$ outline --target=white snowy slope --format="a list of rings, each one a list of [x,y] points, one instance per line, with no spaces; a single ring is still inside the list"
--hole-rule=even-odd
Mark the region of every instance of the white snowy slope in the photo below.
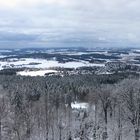
[[[57,71],[53,70],[40,70],[36,71],[23,71],[17,72],[17,75],[26,76],[33,76],[31,77],[38,76],[45,76],[45,74],[50,73],[57,73]]]
[[[87,66],[97,66],[101,67],[105,65],[103,64],[96,64],[94,63],[92,64],[88,62],[84,61],[80,61],[76,62],[77,61],[62,63],[57,62],[59,61],[54,60],[38,59],[24,58],[22,59],[18,59],[20,60],[14,59],[10,59],[7,61],[0,61],[0,69],[3,69],[3,67],[10,68],[19,68],[23,67],[32,68],[38,68],[42,69],[54,67],[58,67],[71,68],[75,68]],[[36,64],[33,64],[34,63]]]
[[[89,105],[88,103],[83,103],[73,102],[75,103],[71,103],[71,107],[74,109],[86,109],[90,106]]]

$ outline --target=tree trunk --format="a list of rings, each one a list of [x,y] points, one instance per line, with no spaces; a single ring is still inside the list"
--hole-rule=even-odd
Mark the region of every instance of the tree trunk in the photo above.
[[[60,136],[59,134],[59,140],[63,140],[61,138],[62,136],[61,131],[61,127],[60,130],[60,134],[59,132]]]
[[[97,131],[96,133],[97,129],[97,103],[95,103],[95,117],[94,115],[95,122],[93,135],[93,139],[96,140],[97,136],[96,137],[97,133],[96,135]]]
[[[135,140],[140,140],[139,129],[137,129],[139,128],[135,129]]]
[[[54,130],[52,125],[52,140],[54,140]]]
[[[46,140],[48,140],[48,136],[49,126],[49,109],[48,111],[49,107],[48,108],[49,104],[48,101],[49,103],[49,94],[48,92],[45,96],[45,118],[46,132]]]
[[[105,124],[106,126],[108,122],[107,117],[107,109],[104,109],[105,119]]]
[[[104,111],[105,119],[105,126],[104,131],[102,136],[103,140],[107,140],[108,136],[107,129],[107,122],[108,124],[107,115],[107,109],[105,107]]]
[[[68,137],[71,137],[71,122],[72,124],[71,115],[71,106],[68,106]]]
[[[20,140],[20,135],[18,130],[16,130],[17,135],[18,139],[19,140]]]
[[[118,140],[122,140],[122,126],[121,117],[122,113],[121,112],[121,108],[119,104],[119,112],[118,125],[118,130],[119,128],[118,132],[119,130],[118,135]]]
[[[2,140],[2,127],[1,118],[0,121],[0,140]]]

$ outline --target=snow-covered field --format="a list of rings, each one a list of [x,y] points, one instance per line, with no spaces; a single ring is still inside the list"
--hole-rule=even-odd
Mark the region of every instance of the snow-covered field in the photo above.
[[[89,105],[88,103],[81,103],[75,102],[71,104],[72,109],[86,109],[90,106]]]
[[[32,76],[30,77],[39,76],[45,76],[45,74],[53,73],[57,73],[57,71],[53,70],[40,70],[36,71],[23,71],[17,72],[17,75],[26,76]]]
[[[0,70],[8,68],[27,68],[40,69],[40,71],[34,71],[30,72],[24,71],[19,74],[24,75],[44,75],[45,70],[52,69],[59,67],[64,68],[76,68],[74,69],[81,67],[93,67],[91,66],[104,67],[105,65],[105,63],[115,61],[111,59],[100,58],[96,58],[99,60],[104,62],[100,63],[102,62],[92,63],[90,63],[93,58],[84,59],[78,60],[80,59],[72,59],[73,61],[68,62],[64,63],[60,63],[55,56],[55,54],[51,59],[51,60],[35,58],[23,58],[19,59],[15,57],[17,57],[18,51],[21,55],[25,53],[29,54],[41,52],[41,53],[56,54],[64,54],[69,56],[70,55],[77,55],[90,54],[94,53],[95,54],[106,54],[111,56],[113,54],[108,54],[108,51],[92,51],[92,50],[88,52],[78,51],[70,51],[66,49],[61,49],[57,50],[53,49],[47,50],[28,50],[24,52],[23,53],[20,49],[18,50],[11,51],[13,50],[0,50],[0,59],[1,57],[0,64]],[[139,52],[140,50],[133,50],[126,54],[121,54],[119,55],[120,57],[119,61],[128,63],[133,60],[132,65],[136,65],[139,66],[139,63],[138,64],[136,63],[133,64],[133,62],[140,62],[138,61],[140,60],[135,60],[135,57],[140,57],[140,54],[134,51]],[[6,58],[4,57],[10,57],[6,60],[2,59],[2,58]],[[11,57],[9,56],[15,56],[13,57],[9,58]],[[15,52],[13,51],[17,51],[17,52],[13,53]],[[109,74],[111,73],[107,73],[105,74]],[[65,60],[64,57],[63,60]]]
[[[88,62],[84,61],[75,62],[77,61],[62,63],[57,62],[59,61],[53,60],[39,59],[27,58],[23,59],[25,58],[22,59],[10,59],[7,61],[0,61],[0,69],[3,69],[4,67],[9,68],[19,68],[23,67],[32,68],[38,68],[42,69],[56,67],[72,68],[76,68],[86,66],[98,66],[100,67],[105,65],[103,64],[96,64],[94,63],[92,64]]]

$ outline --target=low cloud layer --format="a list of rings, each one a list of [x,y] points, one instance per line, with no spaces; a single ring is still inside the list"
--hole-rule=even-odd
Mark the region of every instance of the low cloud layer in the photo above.
[[[139,29],[140,21],[139,17],[140,13],[139,6],[140,8],[140,1],[138,0],[90,0],[84,1],[86,0],[0,0],[0,47],[4,46],[4,45],[8,46],[12,41],[17,42],[21,42],[18,44],[22,44],[22,42],[28,42],[28,44],[41,44],[62,43],[71,42],[72,45],[77,44],[90,42],[93,44],[100,44],[106,43],[113,46],[122,45],[138,45],[140,42],[140,27]],[[23,39],[18,40],[22,37]]]

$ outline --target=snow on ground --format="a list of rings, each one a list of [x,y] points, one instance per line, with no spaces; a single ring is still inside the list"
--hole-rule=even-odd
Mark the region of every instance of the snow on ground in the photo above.
[[[90,106],[89,105],[88,103],[83,103],[73,102],[75,103],[71,103],[71,107],[74,109],[86,109]]]
[[[91,54],[107,54],[107,52],[100,52],[96,51],[92,51],[90,52],[62,52],[64,53],[60,52],[58,53],[60,54],[73,55],[78,55]],[[54,53],[55,53],[55,52],[54,51]]]
[[[0,49],[0,52],[12,52],[12,50]]]
[[[5,55],[0,55],[0,58],[4,58],[8,56]]]
[[[94,63],[92,64],[88,62],[84,61],[85,62],[81,61],[77,62],[76,61],[63,63],[59,63],[58,61],[54,60],[38,59],[26,58],[21,58],[23,59],[16,60],[10,59],[7,61],[0,61],[0,69],[3,69],[3,67],[9,68],[13,67],[14,68],[19,68],[23,67],[32,68],[38,68],[42,69],[54,67],[58,67],[71,68],[76,68],[86,66],[98,66],[100,67],[106,65],[104,64],[96,64]],[[32,65],[34,64],[32,63],[38,63],[36,64]]]
[[[140,57],[140,54],[135,53],[131,52],[128,53],[130,54],[122,54],[120,55],[121,57],[120,61],[122,62],[126,62],[131,61],[139,62],[139,61],[134,59],[137,57]]]
[[[17,75],[26,76],[33,76],[31,77],[38,76],[45,76],[45,74],[50,73],[57,73],[57,71],[53,70],[41,70],[37,71],[23,71],[17,72]]]
[[[140,50],[139,49],[135,49],[132,51],[140,52]]]
[[[97,74],[100,75],[104,74],[109,75],[113,74],[113,72],[102,72]]]
[[[35,66],[35,68],[44,68],[57,67],[72,68],[76,68],[86,66],[104,66],[104,64],[91,64],[88,62],[81,62],[83,61],[75,62],[77,61],[62,63],[57,62],[59,61],[49,60],[42,60],[44,59],[40,60],[38,58],[36,62],[38,63],[42,63],[40,64]]]

